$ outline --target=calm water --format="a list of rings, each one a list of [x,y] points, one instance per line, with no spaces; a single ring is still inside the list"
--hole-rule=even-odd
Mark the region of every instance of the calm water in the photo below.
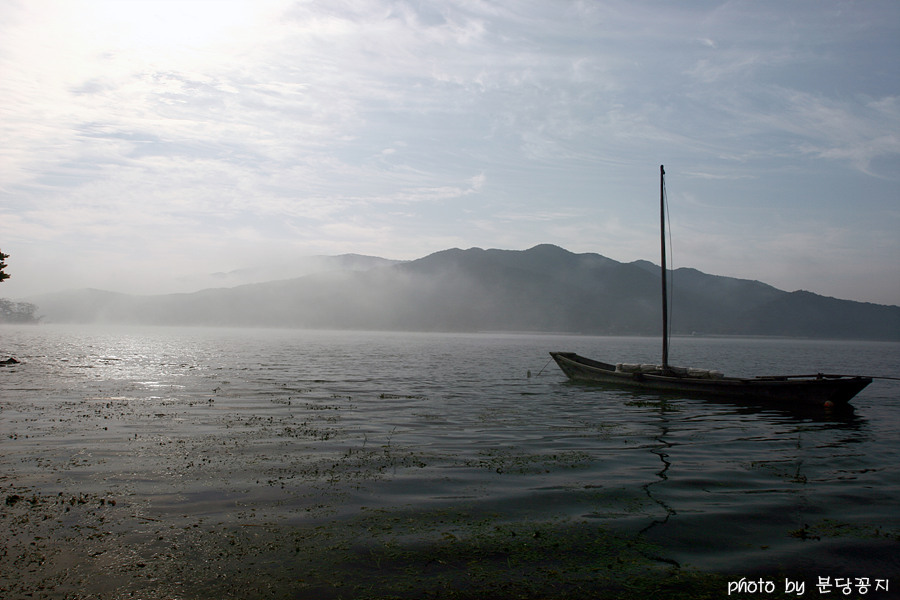
[[[264,572],[269,597],[340,597],[328,584],[325,566],[359,572],[368,594],[379,596],[379,572],[416,564],[410,549],[433,552],[404,590],[413,598],[438,580],[448,587],[475,577],[482,587],[500,585],[466,558],[446,553],[464,546],[484,564],[553,572],[555,590],[566,594],[567,571],[584,586],[630,569],[770,576],[781,588],[785,575],[806,582],[806,597],[817,597],[817,577],[872,579],[867,597],[888,598],[900,588],[900,381],[876,380],[855,399],[851,414],[798,413],[686,398],[663,398],[568,383],[546,352],[565,349],[609,361],[656,362],[660,343],[652,339],[487,334],[467,335],[191,329],[112,329],[41,326],[0,328],[0,359],[12,354],[24,364],[0,369],[1,493],[23,499],[5,507],[4,519],[13,525],[7,555],[0,558],[0,590],[21,593],[39,581],[50,598],[49,582],[77,597],[120,597],[141,589],[145,597],[204,597],[200,585],[213,597],[241,597],[226,581],[251,581]],[[684,337],[672,341],[671,362],[735,374],[837,372],[900,377],[900,344]],[[560,556],[570,554],[583,566],[596,558],[601,538],[609,563],[587,575]],[[38,544],[43,559],[9,558]],[[890,580],[890,591],[874,590],[875,580]],[[88,557],[78,568],[66,565],[82,552]],[[137,578],[158,563],[157,576]]]

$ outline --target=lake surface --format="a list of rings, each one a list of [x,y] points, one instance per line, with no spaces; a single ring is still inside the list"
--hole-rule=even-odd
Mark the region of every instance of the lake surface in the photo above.
[[[0,328],[0,358],[15,356],[22,364],[0,368],[0,515],[8,532],[0,561],[0,596],[7,598],[421,598],[780,597],[787,583],[804,585],[804,598],[846,597],[897,598],[900,587],[900,381],[876,380],[853,401],[854,410],[792,412],[718,401],[640,394],[568,382],[548,356],[550,350],[566,350],[613,362],[657,362],[661,344],[656,339],[502,334],[455,334],[37,326]],[[674,338],[669,352],[672,364],[711,368],[735,375],[823,372],[900,377],[900,344],[728,338]],[[751,579],[764,589],[770,580],[777,593],[759,594],[746,584]]]

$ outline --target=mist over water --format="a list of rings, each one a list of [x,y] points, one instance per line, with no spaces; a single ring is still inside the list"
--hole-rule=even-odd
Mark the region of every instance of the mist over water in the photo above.
[[[407,263],[386,265],[374,258],[332,257],[334,268],[302,277],[180,294],[132,296],[88,288],[32,298],[38,315],[46,323],[119,324],[136,325],[457,332],[501,331],[560,332],[599,335],[658,335],[662,328],[660,305],[660,272],[650,262],[624,264],[594,253],[575,254],[557,246],[543,244],[524,251],[470,249],[441,251]],[[874,305],[817,296],[806,292],[783,292],[763,283],[705,274],[692,269],[680,269],[670,274],[672,296],[679,298],[669,319],[674,334],[773,336],[826,339],[854,339],[900,341],[900,307]]]
[[[88,553],[78,574],[116,573],[110,592],[226,593],[221,573],[240,583],[265,574],[273,597],[338,597],[322,573],[356,570],[365,589],[397,592],[379,570],[386,564],[418,566],[423,578],[410,585],[421,593],[435,582],[488,581],[486,573],[440,554],[465,546],[494,554],[474,554],[481,565],[510,564],[508,575],[518,582],[515,569],[571,568],[570,581],[608,585],[624,572],[721,572],[733,575],[789,573],[814,585],[817,576],[887,578],[899,571],[900,384],[878,379],[855,399],[851,414],[802,413],[673,397],[663,398],[570,383],[549,361],[549,350],[568,350],[610,361],[654,362],[660,352],[658,339],[539,335],[429,334],[270,330],[42,326],[0,328],[0,351],[23,362],[0,373],[0,433],[4,440],[2,494],[24,499],[6,507],[13,548],[25,548],[37,532],[46,564],[27,563],[49,582],[65,580],[60,570],[70,553]],[[672,343],[672,363],[718,369],[736,375],[824,371],[897,376],[900,344],[723,338],[676,338]],[[0,582],[16,591],[26,587],[12,563],[0,563]],[[454,565],[452,577],[436,558],[427,569],[410,557],[413,547]],[[131,573],[152,567],[160,578],[155,585]],[[608,560],[588,573],[602,540]],[[71,532],[88,525],[100,527],[92,539]],[[36,510],[49,517],[39,526],[25,518]]]

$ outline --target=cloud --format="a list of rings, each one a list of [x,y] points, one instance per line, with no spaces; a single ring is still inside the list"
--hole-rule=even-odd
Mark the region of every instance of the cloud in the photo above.
[[[758,202],[787,204],[826,173],[848,188],[857,176],[881,182],[860,202],[883,210],[900,149],[899,88],[890,78],[859,75],[865,70],[893,73],[897,9],[887,3],[837,16],[842,5],[717,3],[700,5],[575,2],[562,5],[539,2],[281,1],[36,1],[3,4],[0,26],[0,243],[37,255],[91,253],[139,256],[127,242],[155,251],[172,268],[205,260],[213,272],[229,239],[255,257],[282,247],[294,252],[356,251],[410,259],[449,244],[526,248],[546,241],[627,260],[643,257],[645,219],[658,163],[669,164],[683,191],[712,212]],[[837,183],[818,197],[841,221]],[[698,225],[724,227],[697,210]],[[896,214],[876,226],[889,229]],[[740,233],[752,246],[752,231]]]

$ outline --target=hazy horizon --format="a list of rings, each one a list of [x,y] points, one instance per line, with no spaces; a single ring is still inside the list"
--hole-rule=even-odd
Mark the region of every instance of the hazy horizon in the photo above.
[[[450,247],[523,250],[547,242],[577,253],[594,252],[624,263],[658,259],[658,170],[665,164],[673,241],[672,265],[855,301],[900,306],[900,213],[896,188],[900,174],[900,44],[900,3],[884,0],[853,4],[839,1],[569,2],[205,0],[0,0],[0,250],[10,255],[0,297],[16,298],[87,287],[141,295],[201,290],[211,275],[349,253],[410,261]]]
[[[342,297],[357,297],[368,306],[381,304],[398,307],[408,300],[399,284],[403,282],[415,289],[423,285],[413,296],[440,282],[452,282],[442,299],[453,298],[454,305],[479,306],[483,294],[504,290],[508,292],[520,284],[508,281],[503,285],[481,290],[467,289],[474,282],[467,277],[476,277],[488,263],[500,269],[510,260],[526,260],[529,255],[534,262],[521,264],[512,270],[527,269],[515,275],[547,289],[554,286],[540,283],[547,267],[543,262],[548,245],[521,250],[471,248],[467,249],[451,248],[427,256],[409,260],[396,260],[357,254],[311,256],[295,260],[224,272],[199,274],[179,280],[180,290],[167,292],[159,291],[142,294],[107,288],[86,287],[62,289],[16,299],[41,304],[46,299],[58,307],[73,303],[83,308],[84,292],[103,292],[92,301],[103,305],[105,294],[133,298],[158,299],[197,296],[203,304],[223,308],[222,298],[213,299],[208,293],[244,290],[251,294],[256,290],[262,293],[261,302],[276,301],[283,309],[297,301],[296,293],[301,290],[315,291],[319,297],[316,303],[332,304]],[[693,300],[686,303],[684,293],[688,297],[699,292],[694,288],[697,270],[688,266],[669,266],[669,285],[679,302],[678,312],[696,311]],[[591,257],[604,259],[590,264],[600,265],[611,259],[597,253],[573,253],[562,247],[562,252],[571,254],[570,259],[553,267],[560,283],[570,281],[579,259]],[[782,290],[764,281],[735,278],[705,273],[721,280],[720,285],[730,286],[742,282],[781,293],[811,292],[807,290]],[[641,265],[641,270],[658,277],[659,261],[640,259],[629,263],[614,261],[621,265]],[[338,282],[349,285],[354,281],[355,290],[338,290],[330,300],[323,295],[330,284]],[[589,288],[604,281],[605,275],[598,272],[596,277],[581,281],[579,285]],[[617,294],[627,297],[634,291],[629,284],[623,284]],[[410,284],[408,278],[412,272],[426,276],[417,284]],[[410,271],[403,265],[398,271],[390,267],[422,261]],[[260,307],[241,301],[251,313],[259,313]],[[398,297],[385,297],[385,287],[399,293]],[[840,298],[818,295],[843,301],[858,302],[852,298]],[[896,307],[900,306],[873,303],[877,306]],[[405,312],[407,307],[387,312]],[[732,300],[718,298],[726,304]],[[368,312],[358,307],[356,312]],[[447,252],[452,256],[439,257]],[[301,279],[307,282],[297,286]],[[147,307],[137,308],[138,313]],[[456,310],[447,306],[449,312]]]

